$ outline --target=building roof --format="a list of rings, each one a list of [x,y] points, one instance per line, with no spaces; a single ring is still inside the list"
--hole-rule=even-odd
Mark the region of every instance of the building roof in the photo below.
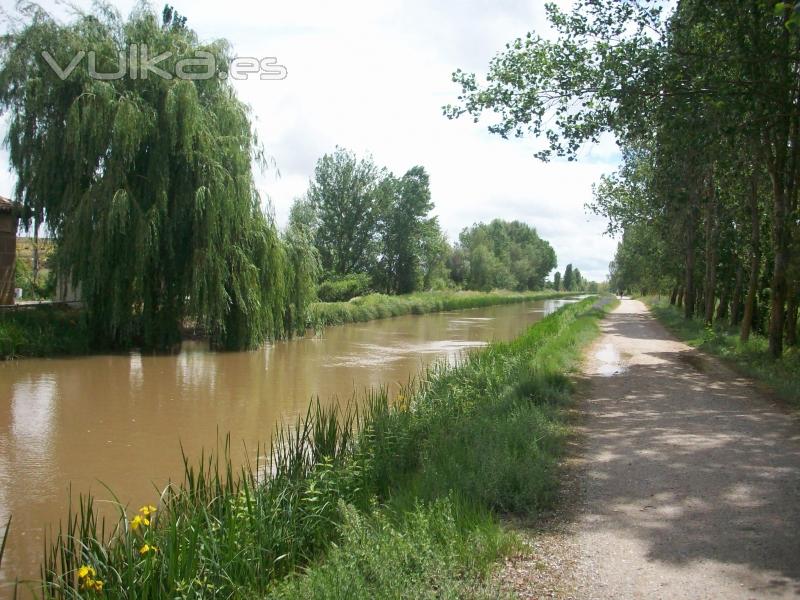
[[[14,206],[10,199],[6,198],[7,197],[0,196],[0,213],[12,212]]]

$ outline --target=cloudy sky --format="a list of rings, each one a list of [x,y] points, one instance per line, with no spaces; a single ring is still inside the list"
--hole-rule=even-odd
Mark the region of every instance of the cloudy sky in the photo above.
[[[318,157],[339,145],[372,157],[398,175],[419,163],[429,171],[436,215],[452,240],[469,224],[494,218],[519,219],[532,225],[556,248],[560,270],[570,261],[591,279],[604,280],[617,243],[603,235],[604,221],[587,214],[583,205],[591,199],[591,184],[615,168],[619,156],[612,142],[583,149],[579,162],[540,163],[532,156],[536,140],[503,140],[486,132],[485,123],[476,125],[469,118],[451,121],[442,116],[441,106],[454,101],[460,89],[450,79],[455,68],[484,73],[490,59],[505,43],[531,30],[547,31],[542,0],[370,0],[269,2],[174,0],[170,1],[204,40],[228,38],[239,56],[274,57],[289,71],[286,80],[275,81],[250,80],[235,82],[242,99],[252,106],[259,137],[278,167],[258,176],[259,189],[271,201],[279,223],[284,225],[292,200],[304,193]],[[4,149],[0,155],[0,195],[10,195],[14,181]],[[59,15],[64,13],[63,4],[45,0],[39,4]],[[125,15],[135,3],[129,0],[110,1]],[[0,0],[0,6],[13,11],[13,0]],[[76,5],[91,8],[87,0],[77,0]]]

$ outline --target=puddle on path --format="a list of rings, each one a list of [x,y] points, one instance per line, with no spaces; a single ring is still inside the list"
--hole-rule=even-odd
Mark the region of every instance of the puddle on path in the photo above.
[[[613,344],[609,342],[602,345],[595,353],[595,358],[599,363],[597,368],[597,372],[600,376],[609,377],[623,373],[626,369],[621,356]]]

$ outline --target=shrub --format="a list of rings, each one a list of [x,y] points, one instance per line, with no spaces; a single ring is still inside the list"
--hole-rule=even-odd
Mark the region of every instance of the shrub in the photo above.
[[[41,306],[0,312],[0,359],[40,356],[83,354],[89,351],[89,337],[84,316],[82,311]]]
[[[317,289],[317,295],[320,301],[325,302],[345,302],[355,297],[369,293],[371,281],[369,275],[361,273],[335,278],[331,278],[320,283]]]

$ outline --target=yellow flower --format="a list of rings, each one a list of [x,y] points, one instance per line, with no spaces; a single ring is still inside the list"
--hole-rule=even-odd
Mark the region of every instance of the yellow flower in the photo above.
[[[131,522],[131,528],[135,531],[141,526],[150,526],[150,520],[146,517],[140,515],[136,515]]]
[[[146,544],[145,544],[139,549],[140,555],[144,555],[153,552],[151,553],[156,553],[158,550],[157,546]]]
[[[156,512],[156,507],[151,505],[147,505],[142,507],[141,507],[139,512],[146,517]]]
[[[89,577],[95,577],[96,573],[95,569],[90,566],[84,565],[79,568],[78,573],[78,578],[83,579]]]
[[[102,592],[104,584],[102,580],[95,580],[93,588],[94,586],[95,591],[100,592]]]

